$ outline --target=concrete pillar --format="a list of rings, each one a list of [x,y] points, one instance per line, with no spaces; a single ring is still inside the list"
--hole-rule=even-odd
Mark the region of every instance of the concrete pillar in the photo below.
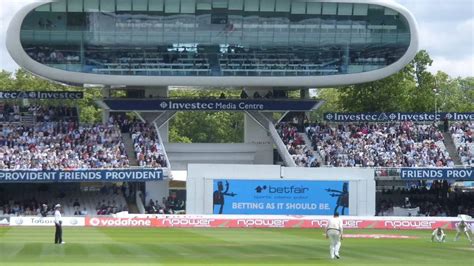
[[[273,141],[269,133],[250,117],[249,115],[245,114],[244,117],[244,143],[250,143],[255,144],[257,149],[255,156],[255,164],[273,164]]]
[[[103,98],[110,98],[111,94],[111,88],[108,86],[104,86],[101,91],[102,97]],[[110,110],[108,109],[102,109],[102,123],[107,123],[110,116]]]
[[[310,99],[309,88],[303,88],[305,89],[300,89],[300,98],[303,99]]]

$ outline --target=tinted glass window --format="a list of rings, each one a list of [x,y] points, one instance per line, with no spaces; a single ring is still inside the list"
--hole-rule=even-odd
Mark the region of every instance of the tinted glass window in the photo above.
[[[364,4],[330,3],[299,0],[109,0],[64,0],[41,6],[30,13],[22,24],[21,39],[24,48],[33,59],[56,68],[72,71],[112,75],[169,76],[316,76],[366,72],[386,67],[399,59],[406,51],[410,42],[410,33],[406,19],[395,11],[381,6]]]

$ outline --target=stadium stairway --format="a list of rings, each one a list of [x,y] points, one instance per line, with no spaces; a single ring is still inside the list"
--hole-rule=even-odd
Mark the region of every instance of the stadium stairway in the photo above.
[[[21,120],[22,124],[30,126],[34,124],[35,122],[35,116],[34,118],[33,114],[24,114],[21,116]]]
[[[136,158],[134,148],[133,141],[130,134],[122,134],[122,140],[124,144],[127,156],[128,156],[130,166],[138,166],[138,162]]]
[[[447,150],[455,165],[461,165],[463,164],[461,158],[460,158],[453,140],[451,134],[448,132],[443,132],[444,142],[446,149]]]
[[[311,140],[308,137],[306,133],[302,133],[298,132],[298,135],[302,137],[306,145],[311,151],[315,156],[317,161],[322,165],[323,165],[323,161],[322,157],[320,153],[316,151],[314,151]]]

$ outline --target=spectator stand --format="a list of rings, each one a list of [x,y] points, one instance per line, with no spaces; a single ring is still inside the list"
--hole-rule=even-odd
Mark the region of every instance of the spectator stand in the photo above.
[[[467,122],[456,122],[451,125],[449,130],[451,134],[453,141],[462,163],[465,166],[474,166],[474,121],[469,121]]]
[[[41,215],[41,210],[44,203],[46,206],[46,215],[52,216],[54,213],[54,205],[61,204],[63,208],[63,212],[65,216],[108,215],[123,211],[128,211],[128,207],[122,187],[117,184],[100,184],[92,183],[79,186],[73,183],[53,184],[41,183],[43,184],[0,184],[0,215],[21,216],[34,216]]]
[[[312,124],[307,128],[308,136],[314,149],[323,159],[323,166],[342,167],[400,167],[429,166],[444,167],[453,165],[452,160],[443,142],[443,135],[435,125],[417,124],[410,122],[402,122],[400,123],[373,123],[351,124],[338,123],[333,125],[324,123]]]
[[[472,216],[474,213],[474,206],[472,203],[474,200],[474,191],[472,188],[467,190],[459,188],[455,183],[451,183],[445,180],[443,181],[433,180],[435,181],[424,181],[412,182],[410,186],[400,187],[393,186],[389,188],[385,187],[381,189],[379,188],[376,195],[377,205],[377,216],[384,216],[399,215],[405,211],[408,216],[448,216],[455,217],[459,214],[467,214]],[[413,213],[413,210],[417,210],[419,213]]]

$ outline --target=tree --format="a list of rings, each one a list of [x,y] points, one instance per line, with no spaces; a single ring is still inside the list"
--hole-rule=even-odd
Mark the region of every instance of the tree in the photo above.
[[[424,50],[418,52],[414,59],[400,71],[391,76],[381,80],[342,88],[340,100],[342,105],[345,110],[353,112],[387,112],[394,111],[417,112],[429,112],[434,110],[435,94],[434,88],[436,87],[435,78],[427,69],[433,62],[428,53]]]
[[[416,85],[412,78],[412,66],[408,66],[397,73],[384,79],[377,81],[340,88],[340,103],[343,110],[350,112],[386,112],[399,111],[405,109],[409,106],[410,96],[408,92]]]
[[[173,119],[170,120],[170,132],[169,136],[170,142],[191,143],[236,143],[243,142],[243,113],[239,112],[214,112],[188,111],[186,112],[178,112]],[[239,98],[241,90],[231,89],[212,90],[200,89],[174,89],[169,92],[170,97],[189,98],[219,98],[222,92],[228,98]]]
[[[340,100],[341,95],[340,90],[333,88],[325,88],[323,89],[318,89],[316,93],[316,97],[314,98],[324,101],[323,105],[318,109],[314,111],[310,112],[310,121],[322,121],[324,113],[331,112],[342,112],[346,111],[341,104],[341,98]]]

